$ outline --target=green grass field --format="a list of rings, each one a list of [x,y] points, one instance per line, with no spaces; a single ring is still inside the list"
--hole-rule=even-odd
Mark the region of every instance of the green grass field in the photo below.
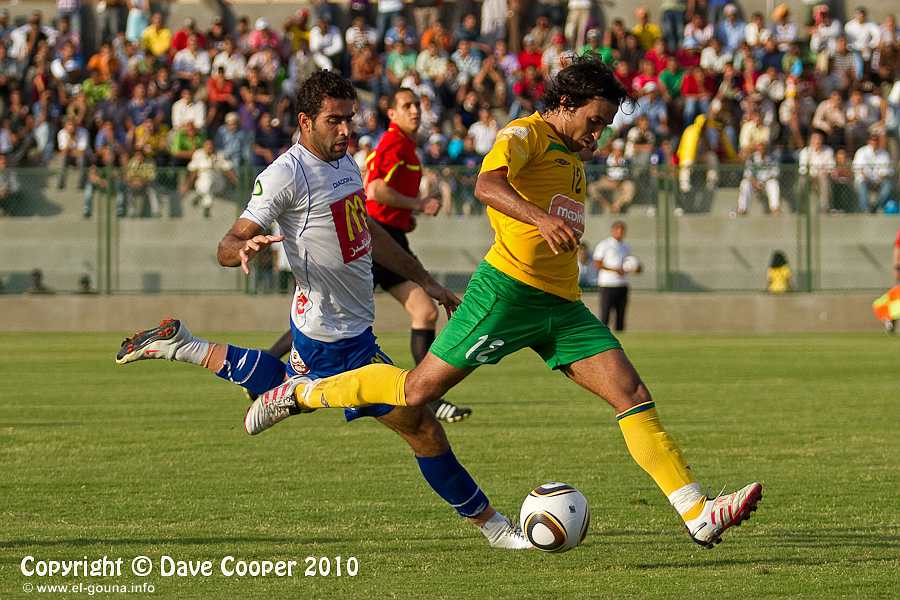
[[[112,359],[121,337],[105,334],[59,335],[0,335],[0,512],[0,598],[73,595],[24,593],[22,585],[48,582],[20,575],[19,563],[26,554],[42,559],[151,556],[214,561],[213,577],[135,577],[125,567],[123,577],[103,579],[54,578],[51,583],[154,584],[156,598],[516,598],[897,597],[900,566],[900,474],[895,457],[900,453],[900,340],[877,335],[735,336],[625,335],[626,348],[654,394],[665,424],[680,442],[703,484],[717,491],[760,479],[766,488],[758,513],[713,551],[692,544],[654,483],[630,460],[610,409],[524,352],[475,374],[454,392],[451,399],[477,409],[471,420],[447,427],[456,452],[501,511],[514,516],[528,489],[549,479],[579,486],[591,502],[593,522],[584,546],[564,555],[494,551],[426,487],[405,444],[371,419],[347,425],[337,410],[296,417],[255,439],[242,433],[243,397],[239,389],[194,367],[160,361],[115,368]],[[218,561],[227,554],[246,559],[293,559],[301,563],[293,578],[227,578],[218,573]],[[357,557],[357,576],[304,577],[305,556]],[[409,359],[404,335],[384,336],[384,349],[403,362]],[[215,337],[250,345],[267,345],[273,336],[239,334]]]

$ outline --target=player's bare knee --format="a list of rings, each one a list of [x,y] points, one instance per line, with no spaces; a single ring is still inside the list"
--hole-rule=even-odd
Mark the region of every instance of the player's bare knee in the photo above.
[[[416,407],[420,407],[424,406],[433,400],[440,398],[442,392],[432,383],[424,379],[417,377],[415,370],[407,376],[405,387],[405,398],[407,406]]]

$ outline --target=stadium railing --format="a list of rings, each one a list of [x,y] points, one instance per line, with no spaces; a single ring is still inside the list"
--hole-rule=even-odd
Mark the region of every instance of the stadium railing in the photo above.
[[[766,269],[775,251],[783,252],[794,274],[793,287],[798,291],[880,289],[891,283],[890,247],[900,220],[879,207],[879,214],[861,213],[852,181],[829,184],[827,204],[820,194],[821,185],[798,172],[796,165],[779,165],[777,174],[782,214],[770,214],[765,197],[754,193],[746,216],[737,214],[739,186],[745,172],[744,165],[696,165],[687,170],[648,165],[633,168],[626,178],[630,186],[617,183],[623,173],[593,165],[587,166],[586,241],[590,249],[608,234],[610,223],[620,218],[628,224],[627,240],[643,265],[643,274],[632,278],[633,288],[662,291],[760,291],[766,289]],[[71,167],[62,190],[59,169],[9,169],[0,174],[0,241],[4,257],[0,272],[3,293],[45,291],[95,293],[270,293],[292,286],[289,274],[280,272],[276,255],[258,256],[252,277],[246,278],[236,269],[221,269],[215,258],[216,244],[241,211],[250,195],[257,169],[247,168],[238,173],[238,185],[227,184],[216,196],[207,216],[201,199],[185,187],[186,169],[158,167],[146,185],[128,184],[125,170],[107,169],[98,173],[106,184],[93,183],[93,195],[81,187],[78,167]],[[420,217],[411,238],[414,249],[425,265],[450,286],[460,290],[493,239],[483,208],[472,193],[477,170],[457,167],[426,168],[425,192],[444,198],[444,211],[436,218]],[[631,201],[616,215],[610,207],[627,199]],[[898,198],[896,185],[890,202]]]

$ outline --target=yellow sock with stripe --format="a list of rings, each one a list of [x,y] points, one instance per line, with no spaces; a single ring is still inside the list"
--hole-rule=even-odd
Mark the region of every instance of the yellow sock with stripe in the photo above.
[[[635,462],[650,475],[685,521],[698,517],[705,505],[706,498],[675,442],[661,426],[655,407],[655,403],[651,401],[633,407],[616,416],[628,449]]]
[[[388,364],[372,364],[364,367],[319,380],[296,391],[298,405],[307,408],[323,408],[338,407],[351,408],[375,404],[386,404],[398,406],[406,406],[404,385],[408,371]]]

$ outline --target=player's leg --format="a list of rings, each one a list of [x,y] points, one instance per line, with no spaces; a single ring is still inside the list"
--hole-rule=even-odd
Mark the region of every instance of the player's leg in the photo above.
[[[405,309],[411,320],[410,345],[412,357],[416,365],[422,362],[435,339],[437,318],[439,313],[435,303],[421,287],[413,282],[406,280],[390,287],[388,291]],[[457,406],[439,397],[431,402],[429,406],[439,420],[449,422],[461,421],[472,413],[470,408]]]
[[[622,332],[625,328],[625,315],[628,299],[629,286],[621,286],[616,289],[616,303],[615,301],[616,317],[615,328],[617,332]]]
[[[581,302],[561,307],[554,312],[551,336],[546,345],[536,349],[551,368],[557,368],[578,384],[607,401],[614,410],[629,452],[637,464],[651,476],[683,519],[693,540],[709,548],[718,542],[723,531],[747,519],[761,497],[762,486],[755,482],[732,494],[708,500],[683,457],[677,444],[662,427],[649,391],[617,340],[605,325],[596,319]]]
[[[440,424],[426,407],[398,407],[384,415],[377,417],[382,424],[399,434],[408,444],[415,454],[420,471],[431,488],[461,516],[466,518],[482,532],[492,546],[509,549],[525,549],[531,547],[520,530],[512,525],[509,520],[493,508],[485,494],[457,459]]]
[[[650,475],[682,518],[691,537],[695,542],[708,548],[721,541],[721,534],[727,529],[749,519],[762,495],[762,486],[755,482],[733,493],[711,499],[705,496],[676,443],[662,427],[652,397],[634,368],[621,349],[612,349],[570,364],[562,369],[568,377],[586,389],[606,400],[616,411],[617,419],[628,449],[635,462]]]
[[[275,357],[260,350],[244,348],[232,345],[214,343],[194,336],[180,320],[167,319],[154,328],[138,332],[124,341],[116,357],[116,363],[120,365],[147,359],[164,359],[202,366],[220,377],[238,385],[255,394],[261,394],[284,381],[286,369],[285,364]]]

